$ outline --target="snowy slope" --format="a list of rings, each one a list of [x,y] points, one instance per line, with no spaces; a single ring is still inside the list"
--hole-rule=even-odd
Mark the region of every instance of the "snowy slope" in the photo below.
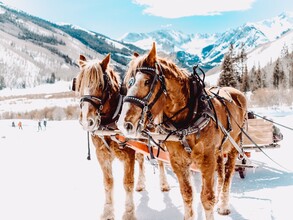
[[[128,45],[98,33],[84,29],[84,28],[69,24],[62,24],[58,25],[34,16],[28,14],[20,10],[14,9],[0,3],[0,63],[1,73],[0,77],[2,89],[2,81],[4,81],[5,87],[14,88],[33,87],[46,82],[54,72],[56,79],[66,80],[70,80],[79,68],[76,61],[81,53],[87,57],[102,59],[106,54],[111,53],[112,57],[112,63],[115,70],[122,72],[130,59],[134,51],[142,52],[143,50],[132,45]]]
[[[271,41],[275,40],[293,28],[293,12],[284,12],[281,14],[273,18],[254,23],[249,23],[246,25],[252,25],[256,27],[259,30],[267,37],[269,41]]]
[[[279,38],[271,42],[262,45],[258,47],[249,53],[247,57],[248,58],[247,63],[248,68],[250,69],[254,66],[256,66],[260,65],[260,67],[264,67],[266,65],[270,62],[273,62],[277,60],[277,58],[281,57],[281,52],[285,45],[288,49],[288,52],[291,53],[293,49],[292,47],[293,39],[293,30],[292,30],[283,35]]]
[[[87,56],[98,57],[102,57],[98,53],[90,49],[79,41],[71,37],[67,34],[58,29],[49,23],[45,21],[38,23],[31,17],[23,12],[12,10],[4,5],[0,5],[2,13],[0,15],[0,56],[1,76],[4,77],[5,86],[10,88],[33,87],[42,83],[43,83],[54,73],[57,79],[70,80],[78,69],[76,62],[80,54],[86,54]]]

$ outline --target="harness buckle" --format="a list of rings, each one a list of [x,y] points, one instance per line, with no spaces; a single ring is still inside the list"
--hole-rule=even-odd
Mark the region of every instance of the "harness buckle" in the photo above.
[[[184,150],[188,153],[190,154],[192,151],[192,149],[188,146],[183,148],[185,149]]]
[[[184,136],[188,135],[188,133],[187,129],[183,129],[181,132],[181,135]],[[184,138],[185,140],[185,137]]]
[[[148,105],[146,103],[143,108],[143,111],[144,113],[148,111]]]
[[[183,136],[180,140],[181,144],[183,144],[184,148],[185,151],[190,154],[192,151],[192,149],[191,148],[186,140],[185,136]]]

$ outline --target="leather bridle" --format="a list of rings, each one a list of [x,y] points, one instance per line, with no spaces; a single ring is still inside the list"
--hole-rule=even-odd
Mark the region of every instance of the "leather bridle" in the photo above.
[[[90,103],[96,110],[96,114],[99,121],[98,124],[103,125],[101,126],[106,126],[110,124],[117,119],[117,117],[119,113],[120,112],[116,110],[113,116],[109,116],[109,118],[107,119],[102,120],[103,117],[106,117],[105,113],[102,112],[104,106],[106,102],[110,99],[111,95],[111,90],[112,84],[110,79],[107,73],[103,71],[104,86],[101,97],[92,95],[83,95],[80,100],[80,108],[82,108],[82,104],[86,102]],[[76,91],[76,78],[74,78],[73,81],[72,87],[72,91]],[[116,96],[118,97],[122,96],[120,93]],[[117,106],[118,109],[122,106]]]
[[[147,113],[147,115],[149,120],[152,120],[151,110],[152,108],[161,96],[163,93],[167,94],[165,82],[165,79],[163,75],[161,67],[159,63],[155,63],[155,68],[149,67],[139,67],[136,69],[136,73],[139,72],[150,75],[153,79],[151,84],[149,93],[143,98],[139,98],[134,96],[125,96],[123,102],[128,102],[133,104],[137,106],[142,109],[142,111],[140,119],[138,124],[137,131],[141,131],[144,123],[144,119]],[[154,92],[156,85],[160,82],[161,85],[154,99],[153,99],[151,103],[150,100]]]

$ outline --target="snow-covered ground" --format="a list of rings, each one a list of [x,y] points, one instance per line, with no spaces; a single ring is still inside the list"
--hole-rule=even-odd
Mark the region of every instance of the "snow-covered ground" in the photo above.
[[[6,88],[0,91],[0,96],[18,96],[34,94],[51,94],[70,91],[72,83],[71,81],[57,81],[56,83],[52,84],[43,84],[35,87],[23,89],[18,89],[12,88],[14,89]]]
[[[32,88],[20,89],[12,89],[6,88],[0,91],[0,97],[7,97],[0,102],[0,115],[6,112],[23,113],[35,110],[40,110],[45,108],[56,107],[60,107],[65,108],[70,105],[73,106],[78,105],[79,101],[75,96],[72,91],[72,97],[56,98],[51,97],[56,93],[63,93],[71,91],[71,86],[72,82],[64,81],[59,81],[54,84],[43,84]]]
[[[97,220],[103,211],[104,194],[102,173],[94,154],[94,148],[91,144],[92,154],[92,161],[86,160],[87,152],[87,137],[77,121],[48,121],[47,130],[37,131],[37,121],[23,120],[23,130],[11,127],[12,120],[0,120],[0,127],[0,219],[7,220],[27,219],[32,220],[61,220],[65,219],[78,220],[84,219],[89,220]],[[280,148],[264,151],[290,172],[274,163],[261,153],[253,151],[251,159],[260,166],[255,169],[249,169],[245,179],[241,179],[237,173],[234,176],[231,192],[231,207],[232,213],[228,216],[220,216],[215,212],[215,220],[272,220],[285,220],[290,219],[290,210],[292,206],[290,199],[293,194],[293,163],[291,158],[293,154],[293,131],[281,128],[284,138]],[[170,167],[166,167],[168,180],[172,191],[163,193],[160,191],[158,170],[153,168],[149,163],[145,161],[146,171],[146,191],[134,194],[138,220],[172,220],[183,219],[183,207],[177,180]],[[115,207],[116,219],[121,219],[124,209],[124,201],[125,197],[122,182],[123,167],[119,161],[115,161],[113,170],[115,179]],[[199,173],[194,173],[192,179],[196,191],[194,204],[197,220],[204,219],[204,214],[199,197],[201,177]],[[271,112],[266,112],[277,122],[293,127],[293,111],[275,115]],[[138,168],[136,163],[136,178]],[[16,124],[19,120],[14,120]]]

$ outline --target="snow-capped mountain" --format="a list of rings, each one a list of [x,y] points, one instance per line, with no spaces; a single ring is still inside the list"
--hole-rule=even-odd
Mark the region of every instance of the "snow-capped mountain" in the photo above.
[[[124,35],[121,39],[123,42],[131,43],[141,48],[145,49],[149,49],[152,44],[153,40],[157,43],[158,49],[159,50],[166,53],[175,52],[181,50],[182,50],[181,46],[191,41],[192,39],[192,35],[188,35],[183,33],[179,31],[171,30],[158,30],[160,31],[156,31],[148,33],[128,33]]]
[[[245,52],[249,52],[261,45],[276,40],[289,31],[293,29],[293,13],[285,12],[273,18],[253,23],[247,23],[237,28],[228,30],[222,33],[214,34],[184,34],[181,32],[177,32],[173,30],[161,30],[149,33],[142,33],[138,34],[134,33],[129,33],[120,38],[124,42],[128,42],[144,49],[149,49],[153,41],[157,42],[159,48],[165,52],[171,54],[180,52],[179,56],[185,65],[189,63],[191,56],[193,61],[196,56],[198,59],[199,63],[208,68],[218,65],[227,51],[231,43],[234,44],[234,48],[237,50],[244,46]]]
[[[108,37],[70,24],[55,24],[37,17],[32,16],[22,11],[15,9],[9,7],[0,2],[0,89],[4,87],[17,88],[32,87],[46,82],[53,77],[57,79],[70,80],[77,74],[79,68],[76,61],[81,53],[90,58],[97,58],[102,59],[106,54],[111,53],[113,62],[111,62],[116,70],[122,71],[130,59],[134,50],[142,53],[142,50],[132,45],[124,44]]]
[[[266,65],[275,61],[279,58],[283,56],[282,53],[285,48],[289,54],[293,51],[293,30],[290,30],[275,40],[262,45],[261,45],[250,52],[247,56],[247,63],[248,69],[251,69],[254,65],[255,67],[259,66],[262,68],[266,66]]]
[[[270,41],[272,41],[280,37],[288,31],[293,29],[293,12],[284,12],[278,16],[273,18],[254,23],[247,23],[247,25],[252,25],[257,29],[261,31],[268,39]]]
[[[278,58],[282,58],[284,56],[283,52],[292,53],[293,49],[293,30],[291,30],[287,32],[282,34],[281,36],[274,40],[260,45],[254,49],[250,51],[247,55],[247,67],[250,71],[253,67],[258,68],[258,67],[263,68],[267,66],[274,66],[275,64],[274,63]],[[206,81],[211,85],[217,85],[219,76],[221,71],[221,67],[217,66],[209,70],[207,73]],[[285,67],[285,68],[289,68],[291,67],[286,66]]]
[[[185,34],[181,32],[168,29],[150,32],[151,33],[129,33],[125,35],[119,40],[115,40],[101,34],[81,28],[71,24],[55,24],[31,15],[19,10],[8,7],[0,2],[0,88],[7,87],[32,87],[46,82],[53,74],[57,79],[70,80],[78,71],[78,67],[76,61],[81,53],[90,58],[101,58],[110,52],[113,62],[114,68],[123,74],[126,67],[131,58],[133,52],[143,53],[151,48],[153,40],[157,43],[158,51],[168,53],[182,67],[189,68],[196,64],[200,64],[206,70],[210,69],[220,64],[231,43],[234,43],[234,48],[238,49],[244,46],[247,53],[254,51],[260,46],[269,47],[274,44],[269,44],[280,39],[293,29],[293,13],[285,12],[276,17],[253,23],[247,23],[237,28],[231,29],[222,33],[206,34],[194,33],[196,34]],[[261,52],[258,52],[258,56],[252,56],[255,61]],[[287,43],[290,48],[292,41]]]

